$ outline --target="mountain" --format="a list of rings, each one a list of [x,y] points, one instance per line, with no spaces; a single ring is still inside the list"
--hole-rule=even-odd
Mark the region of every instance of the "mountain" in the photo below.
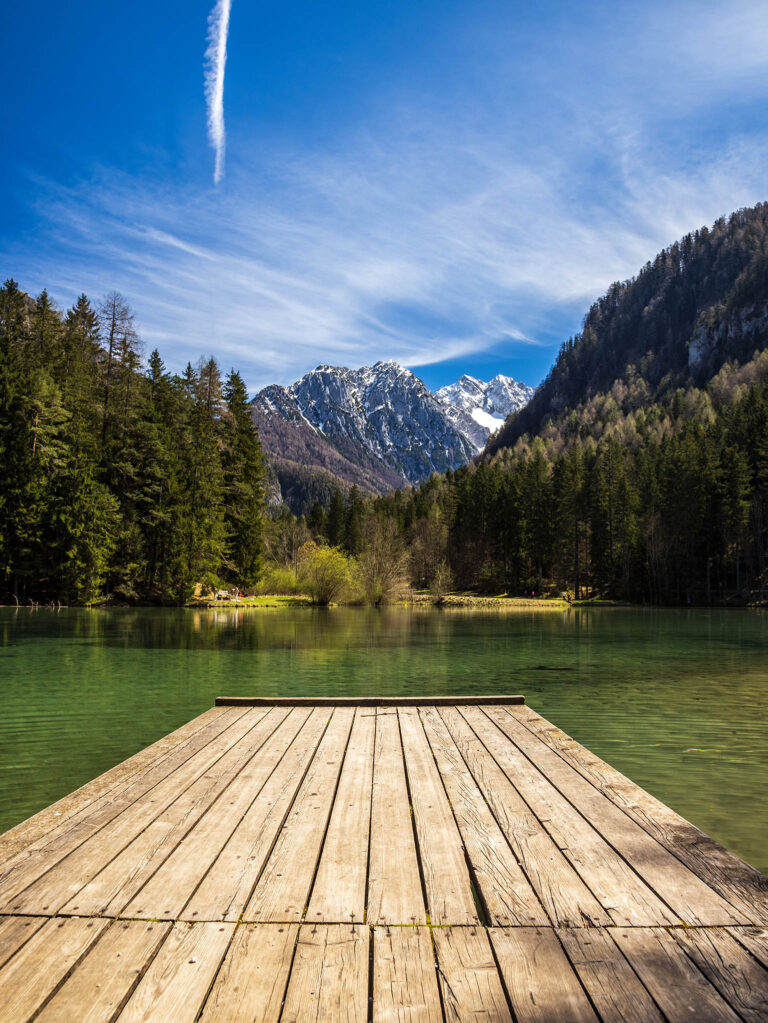
[[[743,364],[768,345],[768,202],[749,209],[743,209],[689,234],[664,250],[632,279],[615,283],[587,312],[581,333],[563,344],[554,366],[529,403],[514,415],[490,441],[487,450],[490,454],[515,444],[522,436],[540,434],[549,421],[556,425],[597,396],[610,394],[617,383],[644,404],[665,400],[679,388],[702,387],[729,362]]]
[[[479,450],[485,445],[489,435],[503,426],[507,416],[521,408],[529,402],[535,392],[532,387],[500,374],[487,383],[465,374],[455,383],[441,388],[435,392],[437,398],[448,408],[450,417],[454,408],[470,415],[476,426],[466,433]]]
[[[281,496],[294,511],[305,510],[317,500],[326,505],[335,489],[348,490],[353,484],[366,493],[383,493],[465,464],[482,448],[491,430],[501,424],[506,416],[532,393],[530,388],[500,375],[488,384],[467,376],[434,395],[419,378],[392,360],[357,369],[321,365],[288,387],[269,385],[252,400],[252,414]]]

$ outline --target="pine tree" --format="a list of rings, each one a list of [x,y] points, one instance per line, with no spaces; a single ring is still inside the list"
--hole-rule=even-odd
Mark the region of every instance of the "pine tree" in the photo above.
[[[226,379],[223,394],[227,409],[222,418],[222,431],[223,445],[222,458],[225,504],[225,526],[227,537],[227,577],[244,589],[255,585],[260,571],[263,548],[264,514],[264,469],[260,443],[253,421],[246,388],[240,374],[232,370]]]

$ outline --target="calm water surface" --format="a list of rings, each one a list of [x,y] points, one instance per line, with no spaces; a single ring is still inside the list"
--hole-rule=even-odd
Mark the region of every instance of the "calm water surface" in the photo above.
[[[523,693],[535,709],[764,872],[768,866],[768,612],[605,609],[506,613],[394,609],[296,609],[250,611],[136,610],[0,610],[0,831],[6,829],[210,707],[216,695],[306,695]]]

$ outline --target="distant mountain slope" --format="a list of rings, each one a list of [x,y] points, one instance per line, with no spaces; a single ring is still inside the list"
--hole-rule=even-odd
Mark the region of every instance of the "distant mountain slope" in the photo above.
[[[717,220],[711,229],[704,227],[665,249],[633,279],[615,283],[588,311],[581,334],[564,344],[551,372],[525,407],[512,416],[486,447],[489,454],[514,444],[523,434],[538,435],[549,420],[561,418],[593,395],[609,392],[614,382],[630,373],[644,382],[648,402],[660,398],[678,386],[705,384],[727,361],[745,362],[768,344],[768,204],[764,203]]]
[[[304,510],[316,500],[327,503],[335,486],[345,490],[355,484],[364,493],[384,493],[406,483],[416,483],[433,474],[462,466],[482,448],[492,428],[531,393],[531,389],[501,375],[488,384],[467,377],[434,395],[417,376],[390,360],[356,370],[321,365],[287,388],[273,385],[261,390],[252,403],[253,417],[283,497],[295,511]]]

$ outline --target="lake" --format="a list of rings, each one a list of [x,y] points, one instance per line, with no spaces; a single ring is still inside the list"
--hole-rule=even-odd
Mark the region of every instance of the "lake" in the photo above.
[[[387,695],[522,693],[533,708],[762,871],[768,873],[768,615],[762,611],[657,610],[609,608],[503,612],[423,609],[299,608],[237,611],[173,609],[41,610],[0,608],[0,831],[5,830],[210,707],[216,695]]]

